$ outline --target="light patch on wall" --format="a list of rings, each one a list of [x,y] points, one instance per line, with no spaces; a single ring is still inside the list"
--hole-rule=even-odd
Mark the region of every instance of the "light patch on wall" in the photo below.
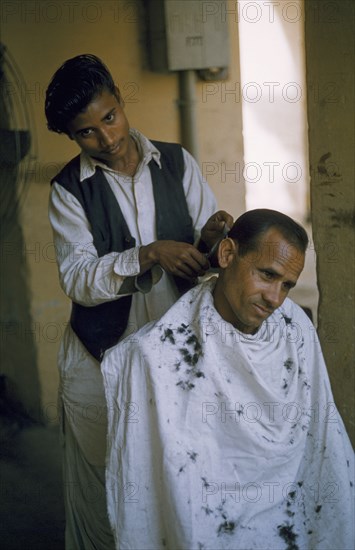
[[[304,46],[304,1],[262,2],[248,2],[241,0],[238,4],[238,16],[240,37],[241,67],[241,85],[245,163],[244,172],[246,184],[246,203],[248,209],[262,207],[273,208],[284,212],[302,222],[307,218],[308,212],[309,177],[305,77]]]

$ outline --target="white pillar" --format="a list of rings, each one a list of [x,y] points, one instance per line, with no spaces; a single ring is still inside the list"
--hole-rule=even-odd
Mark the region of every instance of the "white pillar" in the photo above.
[[[271,2],[252,2],[248,0],[238,0],[241,67],[241,83],[242,101],[246,195],[247,209],[264,207],[280,210],[303,223],[308,213],[309,201],[309,181],[305,73],[304,36],[304,4],[302,0]]]

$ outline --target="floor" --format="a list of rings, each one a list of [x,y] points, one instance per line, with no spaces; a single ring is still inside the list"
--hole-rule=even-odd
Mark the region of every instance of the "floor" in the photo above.
[[[64,550],[64,514],[61,485],[61,452],[57,428],[47,428],[6,414],[1,416],[0,423],[0,542],[2,550]]]

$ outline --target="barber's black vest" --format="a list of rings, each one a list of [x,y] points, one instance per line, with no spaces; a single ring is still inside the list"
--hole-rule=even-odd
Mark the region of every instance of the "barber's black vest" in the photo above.
[[[75,196],[82,206],[90,223],[93,240],[99,257],[112,252],[121,252],[135,246],[135,240],[131,235],[119,205],[101,169],[97,167],[94,175],[80,182],[80,157],[77,156],[53,179]],[[189,214],[182,183],[184,171],[184,163],[181,145],[152,141],[160,152],[161,170],[154,160],[150,160],[149,167],[151,173],[156,213],[156,231],[158,240],[171,240],[192,243],[194,236],[192,221]],[[73,302],[70,322],[74,331],[90,353],[100,362],[106,349],[116,344],[127,327],[132,297],[128,296],[92,307],[87,307]],[[181,293],[187,290],[186,281],[175,277],[175,281]]]

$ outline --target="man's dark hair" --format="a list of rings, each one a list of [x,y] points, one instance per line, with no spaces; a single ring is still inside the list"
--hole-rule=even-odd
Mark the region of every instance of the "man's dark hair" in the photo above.
[[[272,228],[278,229],[285,239],[303,253],[305,253],[309,242],[307,234],[304,228],[288,216],[280,212],[268,209],[254,209],[246,212],[238,218],[227,235],[238,242],[238,252],[239,256],[243,256],[250,251],[257,250],[262,235]]]
[[[58,133],[68,133],[68,125],[80,112],[84,111],[91,101],[104,90],[111,92],[120,101],[120,97],[115,86],[113,79],[108,69],[102,61],[94,55],[88,54],[82,54],[66,61],[55,73],[46,91],[45,108],[48,129]]]

